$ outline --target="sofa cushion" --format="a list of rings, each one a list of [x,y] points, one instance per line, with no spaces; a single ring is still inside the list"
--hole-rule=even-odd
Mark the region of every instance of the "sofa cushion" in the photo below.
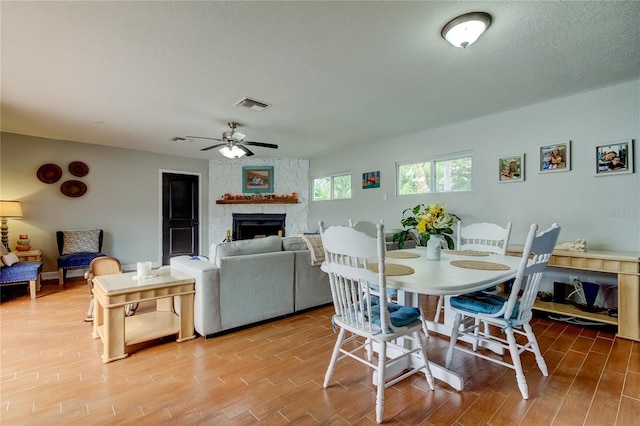
[[[306,243],[311,253],[311,258],[312,264],[316,266],[321,264],[325,260],[325,256],[324,249],[322,244],[321,235],[302,235],[301,237]]]
[[[259,238],[247,240],[240,240],[228,243],[217,244],[215,250],[215,258],[218,259],[224,257],[236,256],[253,254],[275,252],[282,251],[282,247],[281,238],[277,236],[269,236],[264,238]]]
[[[17,263],[10,267],[6,266],[0,269],[0,283],[4,284],[9,283],[15,283],[36,280],[41,270],[42,262],[36,261],[26,261]]]
[[[308,247],[305,241],[299,236],[294,236],[290,237],[282,237],[282,247],[283,251],[294,251],[307,250]]]
[[[92,252],[100,252],[99,241],[100,230],[78,230],[76,231],[63,231],[64,237],[64,242],[62,254],[63,255],[75,253]]]

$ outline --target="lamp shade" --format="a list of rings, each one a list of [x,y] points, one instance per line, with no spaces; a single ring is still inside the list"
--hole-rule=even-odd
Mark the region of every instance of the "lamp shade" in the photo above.
[[[448,22],[443,28],[441,32],[442,37],[454,46],[465,48],[475,42],[480,36],[491,24],[491,15],[484,12],[472,12],[458,16]]]
[[[245,151],[241,149],[234,145],[230,147],[226,146],[218,150],[224,156],[231,159],[235,158],[239,158],[245,155],[246,153]]]
[[[9,218],[22,218],[22,213],[21,206],[19,201],[12,201],[0,200],[0,217]]]

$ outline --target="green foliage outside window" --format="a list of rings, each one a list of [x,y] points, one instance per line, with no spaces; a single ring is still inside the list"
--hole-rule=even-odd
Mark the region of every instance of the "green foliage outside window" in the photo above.
[[[345,199],[351,199],[351,174],[348,175],[344,175],[316,178],[313,182],[313,200],[317,201],[320,200]]]
[[[468,191],[472,189],[472,157],[468,155],[463,157],[448,159],[427,161],[418,163],[404,164],[398,166],[398,195],[418,194],[438,192]]]

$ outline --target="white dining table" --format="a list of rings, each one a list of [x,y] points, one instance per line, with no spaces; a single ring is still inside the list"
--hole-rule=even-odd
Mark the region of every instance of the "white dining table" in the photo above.
[[[448,296],[468,293],[485,289],[509,280],[515,277],[521,257],[492,254],[485,256],[468,256],[456,251],[443,251],[439,260],[429,260],[426,256],[426,248],[418,247],[413,249],[402,250],[402,252],[417,254],[417,258],[404,258],[386,257],[386,264],[398,264],[410,267],[415,272],[404,275],[387,275],[387,287],[398,289],[398,303],[407,306],[419,307],[419,294],[427,295]],[[434,377],[447,383],[457,390],[463,390],[463,378],[456,373],[440,365],[430,361],[430,367]],[[451,262],[461,260],[487,262],[505,265],[509,269],[497,270],[486,270],[466,268],[452,265]],[[445,308],[444,324],[428,320],[427,325],[430,331],[434,331],[442,334],[450,335],[453,319],[453,315]],[[388,351],[404,351],[404,347],[390,345]],[[392,376],[408,366],[397,365],[398,371],[389,371],[387,375]]]

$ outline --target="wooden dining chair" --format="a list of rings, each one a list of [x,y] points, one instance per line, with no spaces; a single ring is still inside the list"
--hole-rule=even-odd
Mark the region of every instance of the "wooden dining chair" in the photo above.
[[[512,227],[512,222],[508,222],[506,228],[497,224],[484,222],[480,223],[474,223],[463,227],[461,221],[458,220],[456,234],[456,250],[465,251],[465,250],[505,255],[507,250]],[[444,296],[440,296],[437,301],[436,312],[434,316],[434,322],[438,322],[443,311],[445,298]],[[488,333],[488,325],[485,329]]]
[[[119,260],[116,258],[108,256],[101,256],[92,260],[89,265],[89,269],[84,276],[87,282],[91,298],[85,321],[92,321],[93,319],[94,304],[93,287],[94,287],[93,280],[94,277],[104,275],[118,274],[123,272],[123,269]],[[125,315],[130,316],[134,314],[138,307],[138,303],[133,303],[125,305]]]
[[[512,227],[512,223],[508,222],[506,227],[501,227],[500,225],[492,223],[474,223],[463,227],[461,221],[458,221],[456,236],[457,241],[456,248],[459,250],[469,250],[493,253],[505,255],[507,250]]]
[[[516,370],[517,383],[524,399],[528,399],[528,389],[519,354],[526,351],[534,353],[539,368],[544,376],[548,376],[547,367],[539,347],[534,333],[529,323],[532,316],[532,309],[541,279],[560,233],[560,227],[554,223],[551,227],[537,235],[538,225],[532,224],[529,231],[511,292],[508,298],[496,295],[479,292],[450,298],[451,309],[455,312],[455,320],[446,357],[446,367],[450,368],[455,350],[462,351]],[[499,358],[485,355],[477,350],[478,341],[492,343],[510,351],[511,363]],[[506,334],[506,338],[479,330],[479,321],[494,325]],[[467,336],[475,341],[471,349],[457,344],[459,336]],[[517,341],[515,336],[524,336],[525,340]]]
[[[376,422],[382,423],[384,407],[384,393],[386,388],[418,372],[424,372],[429,388],[434,389],[434,383],[420,334],[421,325],[419,308],[401,306],[388,301],[386,297],[376,297],[371,290],[370,283],[376,283],[381,295],[386,294],[385,253],[384,224],[376,225],[377,235],[374,237],[351,226],[332,226],[326,229],[321,221],[319,227],[326,258],[322,267],[329,276],[335,312],[332,318],[332,324],[339,333],[325,377],[323,388],[328,387],[337,362],[347,358],[352,358],[372,368],[377,375]],[[387,343],[402,337],[412,341],[412,348],[396,357],[387,357]],[[394,378],[387,380],[386,373],[388,367],[400,361],[407,361],[409,356],[415,358],[417,364]],[[377,363],[372,360],[371,346],[377,349]]]

